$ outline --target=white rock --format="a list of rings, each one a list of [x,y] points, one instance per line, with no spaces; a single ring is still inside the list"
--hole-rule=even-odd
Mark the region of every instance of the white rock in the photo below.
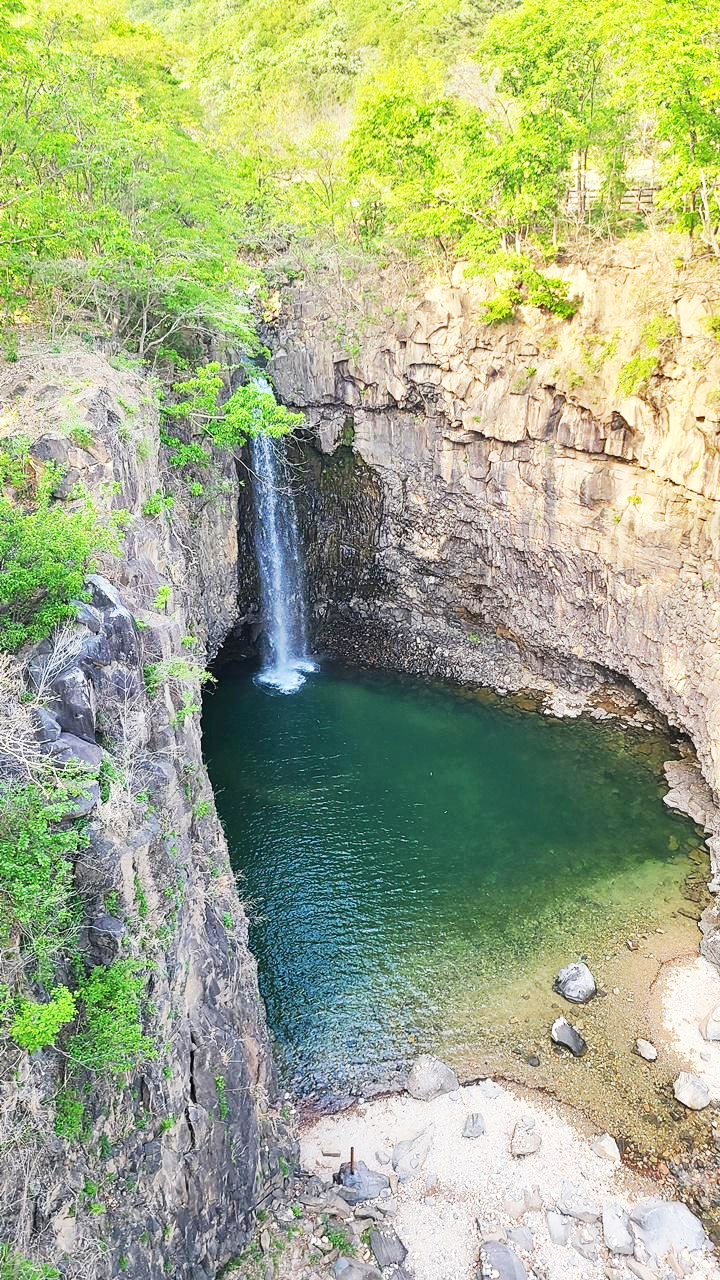
[[[600,1157],[615,1163],[621,1163],[621,1155],[617,1143],[613,1137],[606,1132],[595,1138],[591,1144],[591,1148],[594,1153]]]
[[[570,1002],[583,1004],[589,1001],[596,993],[597,989],[594,977],[588,966],[583,962],[575,962],[561,969],[553,984],[553,991],[557,992]]]
[[[655,1061],[658,1055],[655,1047],[648,1041],[639,1037],[635,1044],[635,1053],[646,1061]]]
[[[450,1093],[459,1088],[459,1081],[454,1071],[440,1059],[432,1055],[422,1054],[414,1061],[409,1073],[406,1085],[407,1092],[415,1099],[423,1101],[430,1101],[443,1094]]]
[[[677,1100],[690,1109],[695,1110],[702,1110],[710,1104],[710,1095],[706,1085],[698,1076],[688,1072],[681,1072],[674,1083],[674,1094]]]
[[[720,1041],[720,1005],[717,1005],[707,1014],[700,1025],[700,1031],[704,1039],[708,1041]]]
[[[707,1239],[702,1225],[685,1204],[674,1201],[669,1202],[656,1199],[642,1202],[631,1211],[631,1218],[635,1226],[636,1236],[645,1248],[650,1259],[663,1260],[674,1247],[677,1254],[686,1248],[692,1251],[704,1248]]]
[[[486,1099],[493,1100],[503,1095],[504,1089],[490,1078],[479,1081],[476,1087],[477,1091]]]
[[[629,1216],[621,1207],[613,1205],[603,1207],[602,1216],[603,1235],[606,1247],[611,1253],[630,1257],[634,1251],[634,1241],[630,1226]]]
[[[569,1241],[571,1229],[571,1223],[564,1217],[560,1214],[554,1211],[547,1211],[546,1218],[550,1238],[553,1244],[562,1246],[566,1246]]]
[[[433,1125],[417,1134],[415,1138],[398,1143],[394,1148],[392,1154],[392,1164],[401,1183],[406,1182],[417,1173],[425,1162],[429,1153],[433,1137]]]
[[[564,1180],[561,1185],[561,1194],[557,1204],[558,1211],[562,1214],[590,1224],[599,1221],[601,1217],[601,1210],[599,1206],[591,1202],[585,1197],[585,1193],[573,1184]]]
[[[510,1152],[512,1156],[518,1158],[530,1155],[538,1151],[541,1145],[541,1136],[536,1130],[534,1117],[524,1116],[516,1124],[510,1141]]]

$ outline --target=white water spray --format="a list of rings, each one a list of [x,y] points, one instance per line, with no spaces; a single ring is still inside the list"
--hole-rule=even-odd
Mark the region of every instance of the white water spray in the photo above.
[[[304,574],[295,507],[291,490],[279,475],[284,470],[285,454],[283,441],[260,435],[253,439],[251,447],[254,479],[255,515],[255,542],[260,581],[262,611],[266,626],[264,662],[257,680],[284,693],[294,693],[304,683],[305,675],[318,667],[308,653]]]

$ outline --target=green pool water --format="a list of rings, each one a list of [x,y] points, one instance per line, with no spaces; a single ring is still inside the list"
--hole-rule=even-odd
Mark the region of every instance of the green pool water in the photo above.
[[[632,930],[661,923],[677,908],[699,839],[693,824],[665,808],[658,766],[668,753],[667,742],[587,720],[558,721],[499,702],[407,678],[325,668],[289,697],[255,684],[247,666],[227,666],[203,713],[205,749],[233,860],[252,919],[251,938],[282,1074],[304,1096],[384,1069],[428,1049],[467,1066],[490,1037],[503,1038],[516,1002],[532,998],[544,1019],[556,966],[584,954],[593,960]]]

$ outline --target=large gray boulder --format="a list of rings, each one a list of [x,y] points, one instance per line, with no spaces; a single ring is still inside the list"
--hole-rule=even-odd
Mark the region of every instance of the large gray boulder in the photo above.
[[[454,1071],[440,1059],[432,1055],[422,1054],[415,1060],[408,1075],[406,1086],[407,1092],[417,1100],[428,1101],[459,1088],[459,1081]]]
[[[593,974],[587,965],[581,961],[570,964],[560,970],[553,984],[553,990],[561,995],[567,1000],[574,1003],[582,1004],[586,1003],[596,995],[597,987]]]
[[[478,1280],[527,1280],[527,1273],[520,1259],[513,1249],[502,1243],[491,1241],[482,1243],[479,1260]]]
[[[364,1263],[357,1259],[341,1256],[335,1263],[333,1267],[333,1276],[338,1280],[382,1280],[381,1272],[376,1268]]]
[[[631,1212],[630,1216],[635,1228],[636,1237],[641,1241],[651,1259],[663,1260],[673,1247],[678,1255],[684,1248],[692,1251],[704,1248],[708,1241],[701,1223],[685,1204],[675,1201],[649,1200],[640,1203]]]
[[[350,1204],[358,1204],[378,1197],[384,1190],[389,1189],[389,1179],[375,1170],[371,1170],[363,1161],[356,1161],[352,1173],[349,1161],[341,1165],[337,1178],[341,1188],[340,1195]]]

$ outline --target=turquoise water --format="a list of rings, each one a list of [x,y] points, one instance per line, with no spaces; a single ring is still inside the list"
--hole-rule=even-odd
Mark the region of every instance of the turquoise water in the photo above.
[[[203,723],[206,755],[242,892],[252,917],[251,939],[283,1076],[302,1094],[398,1063],[423,1048],[467,1064],[489,1035],[502,1037],[512,1002],[547,993],[557,965],[586,953],[590,958],[640,924],[650,927],[676,908],[698,839],[692,823],[665,808],[656,768],[668,747],[589,721],[558,721],[445,687],[397,677],[326,668],[289,697],[255,684],[246,666],[229,666],[206,704]]]

